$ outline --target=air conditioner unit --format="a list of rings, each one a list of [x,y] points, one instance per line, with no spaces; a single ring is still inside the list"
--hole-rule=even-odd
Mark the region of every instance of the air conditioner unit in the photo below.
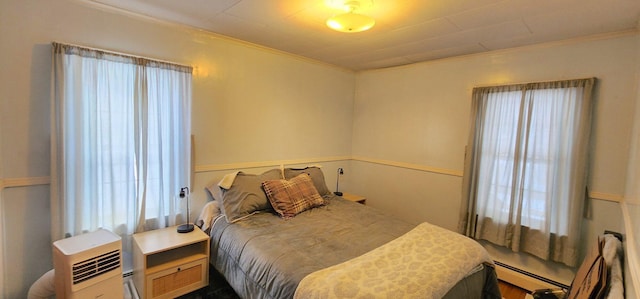
[[[121,237],[107,230],[100,229],[96,231],[60,240],[53,243],[53,254],[55,274],[56,299],[73,298],[83,299],[92,298],[123,298],[122,251]]]

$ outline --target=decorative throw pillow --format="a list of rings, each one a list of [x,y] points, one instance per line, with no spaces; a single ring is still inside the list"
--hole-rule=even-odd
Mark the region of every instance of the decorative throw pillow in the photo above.
[[[282,218],[287,219],[291,218],[304,211],[319,206],[324,205],[324,201],[316,189],[309,175],[305,173],[303,173],[289,180],[267,180],[262,183],[263,188],[273,208]]]
[[[222,205],[221,209],[229,223],[232,223],[243,219],[258,211],[270,210],[271,206],[265,193],[262,188],[262,181],[269,180],[282,179],[280,169],[272,169],[259,175],[251,174],[247,174],[240,172],[236,175],[231,186],[228,190],[224,190],[222,194]]]
[[[326,184],[324,176],[322,171],[319,167],[313,166],[299,169],[293,168],[285,168],[284,173],[285,179],[290,179],[297,176],[302,173],[305,173],[309,175],[318,193],[323,197],[332,195],[332,192],[328,188]]]

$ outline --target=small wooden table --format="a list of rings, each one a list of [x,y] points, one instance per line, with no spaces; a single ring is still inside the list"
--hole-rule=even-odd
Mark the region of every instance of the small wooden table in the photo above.
[[[349,193],[343,192],[342,198],[352,201],[357,202],[361,204],[365,204],[366,202],[366,197]]]
[[[209,285],[209,237],[197,227],[190,233],[177,233],[177,226],[161,229],[141,233],[133,234],[133,260],[134,266],[133,279],[140,298],[174,298]]]

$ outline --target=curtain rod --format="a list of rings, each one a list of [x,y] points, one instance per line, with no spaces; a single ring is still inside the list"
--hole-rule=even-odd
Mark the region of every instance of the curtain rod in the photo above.
[[[508,86],[524,85],[531,84],[549,83],[560,82],[570,81],[581,80],[587,80],[594,79],[594,81],[597,81],[598,77],[585,77],[583,78],[563,79],[544,81],[531,81],[527,82],[501,83],[497,83],[494,85],[489,84],[487,85],[483,85],[473,86],[472,89],[475,88],[499,87]]]
[[[110,54],[123,56],[133,58],[143,59],[148,60],[160,62],[188,68],[194,69],[194,67],[189,65],[185,65],[180,63],[169,61],[137,55],[110,50],[81,45],[70,43],[54,41],[52,43],[56,43],[62,45],[77,47],[95,51],[99,51]]]

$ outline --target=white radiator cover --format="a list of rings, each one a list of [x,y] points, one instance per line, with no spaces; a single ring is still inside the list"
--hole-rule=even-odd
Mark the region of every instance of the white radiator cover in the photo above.
[[[96,231],[53,242],[53,252],[55,275],[56,298],[82,299],[99,298],[123,298],[122,253],[121,237],[105,229],[100,229]]]

